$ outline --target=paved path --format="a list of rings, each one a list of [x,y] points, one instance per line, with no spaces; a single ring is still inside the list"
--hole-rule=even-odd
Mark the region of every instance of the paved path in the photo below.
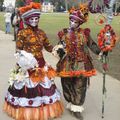
[[[102,74],[98,72],[97,75],[97,76],[91,78],[91,85],[87,92],[86,100],[84,105],[85,111],[83,112],[84,120],[116,120],[120,120],[120,82],[110,76],[107,76],[106,84],[107,92],[107,97],[105,100],[105,118],[103,119],[101,117],[101,108],[102,90]],[[0,98],[1,96],[0,103],[0,120],[13,120],[7,116],[2,110],[3,105],[4,101],[4,97],[8,87],[8,83],[7,82],[9,75],[9,71],[15,63],[15,59],[13,55],[15,50],[15,43],[11,40],[13,40],[13,36],[3,33],[5,32],[0,31]],[[46,54],[44,54],[47,60],[49,60],[49,63],[53,65],[55,67],[56,62],[57,64],[57,59],[55,58],[50,54],[46,52],[43,52]],[[66,109],[62,117],[56,120],[68,120],[66,119],[72,120],[76,120]],[[57,86],[60,90],[62,92],[60,81],[59,77],[58,79],[57,77],[55,80]],[[66,103],[63,97],[62,96],[65,106],[66,104]]]

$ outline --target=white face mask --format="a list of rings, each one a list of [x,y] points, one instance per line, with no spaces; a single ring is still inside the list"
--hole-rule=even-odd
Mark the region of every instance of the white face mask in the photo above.
[[[70,28],[77,29],[79,26],[80,25],[79,22],[73,19],[71,19],[70,22]]]
[[[31,17],[29,20],[29,24],[33,27],[37,26],[39,22],[39,17]]]

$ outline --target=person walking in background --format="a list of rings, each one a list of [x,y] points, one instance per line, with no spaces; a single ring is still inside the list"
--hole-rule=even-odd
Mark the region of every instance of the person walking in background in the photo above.
[[[23,21],[21,17],[20,12],[17,7],[12,14],[11,17],[11,22],[12,26],[14,29],[14,40],[12,41],[16,41],[17,39],[17,37],[16,37],[19,30],[22,30],[24,27]]]
[[[5,32],[6,34],[10,33],[11,29],[10,31],[11,27],[11,15],[10,11],[6,11],[5,16],[4,14],[5,22]]]

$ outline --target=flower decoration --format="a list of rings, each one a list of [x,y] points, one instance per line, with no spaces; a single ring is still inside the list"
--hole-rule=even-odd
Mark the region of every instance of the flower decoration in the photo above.
[[[12,85],[15,81],[18,82],[25,80],[25,78],[29,77],[28,76],[28,73],[24,71],[17,65],[16,64],[15,68],[11,69],[10,74],[10,76],[8,82],[10,85],[11,87]]]
[[[107,20],[105,16],[103,14],[99,14],[97,17],[96,15],[95,22],[97,25],[101,25],[105,24]]]
[[[103,52],[111,51],[115,45],[116,41],[116,36],[114,31],[110,25],[105,25],[105,26],[100,32],[98,35],[98,44],[100,48]]]
[[[71,19],[75,19],[79,21],[82,21],[82,23],[86,22],[88,19],[89,12],[88,5],[86,4],[79,4],[79,7],[78,8],[72,7],[69,11],[70,16],[68,17]]]
[[[28,11],[32,9],[41,9],[41,5],[42,4],[38,3],[31,2],[29,5],[25,6],[19,8],[20,14],[23,14]]]

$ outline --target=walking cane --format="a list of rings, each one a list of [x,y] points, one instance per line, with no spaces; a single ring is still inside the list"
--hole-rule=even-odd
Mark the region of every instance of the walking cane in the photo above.
[[[104,118],[104,105],[105,103],[106,89],[105,85],[106,81],[106,76],[108,69],[108,63],[107,65],[108,59],[108,52],[111,51],[112,51],[113,47],[115,47],[116,40],[116,36],[114,31],[110,25],[106,25],[100,32],[100,34],[98,34],[98,44],[102,52],[101,53],[101,60],[103,67],[102,65],[103,69],[103,79],[102,94],[102,118]]]
[[[112,43],[113,41],[115,45],[116,40],[113,38],[112,41],[109,37],[110,41],[109,39],[109,45],[111,48],[111,50],[107,50],[105,53],[105,54],[102,55],[103,70],[103,80],[102,95],[102,118],[104,118],[104,108],[106,93],[106,85],[105,87],[106,79],[106,73],[108,69],[107,64],[107,59],[108,51],[111,51],[113,46]],[[106,7],[105,12],[107,16],[107,19],[106,24],[110,25],[113,19],[113,6],[116,1],[117,0],[112,0],[106,1],[108,0],[103,0],[104,4]]]
[[[106,3],[107,24],[111,24],[112,21],[113,20],[113,6],[114,6],[114,4],[115,4],[116,0],[111,0],[108,3],[106,3],[106,0],[104,0],[104,3]],[[105,99],[106,89],[105,87],[106,70],[108,70],[108,69],[105,69],[103,68],[103,95],[104,97],[102,98],[103,100],[102,100],[102,118],[104,118],[104,99]],[[103,63],[105,63],[107,65],[107,55],[103,56]],[[108,8],[107,6],[109,6]],[[106,54],[108,54],[108,52]],[[107,5],[107,4],[109,4]],[[115,42],[115,41],[114,41]]]
[[[107,57],[108,51],[106,54],[102,55],[103,71],[103,81],[102,94],[102,118],[104,118],[104,110],[105,102],[106,92],[107,92],[105,84],[106,82],[106,73],[108,69],[107,66]]]

